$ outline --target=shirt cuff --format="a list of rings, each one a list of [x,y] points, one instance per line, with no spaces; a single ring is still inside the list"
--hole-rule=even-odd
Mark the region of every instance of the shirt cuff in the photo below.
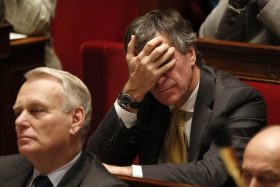
[[[139,165],[132,165],[132,177],[143,178],[143,176],[142,167]]]
[[[121,119],[123,123],[126,127],[126,128],[130,128],[134,126],[137,119],[137,115],[133,113],[129,112],[125,110],[121,107],[119,105],[117,102],[118,101],[115,101],[114,106],[117,114],[120,119]]]

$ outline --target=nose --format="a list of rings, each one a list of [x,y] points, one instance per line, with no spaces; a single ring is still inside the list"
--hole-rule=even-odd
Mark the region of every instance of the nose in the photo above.
[[[157,81],[157,85],[160,85],[167,79],[166,75],[162,75]]]
[[[20,129],[25,128],[27,127],[29,122],[28,121],[28,112],[24,111],[22,111],[18,117],[17,117],[15,121],[15,125],[16,129]]]

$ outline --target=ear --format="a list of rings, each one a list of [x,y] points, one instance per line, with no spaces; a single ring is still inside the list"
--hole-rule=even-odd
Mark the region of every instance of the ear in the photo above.
[[[79,107],[75,109],[71,112],[73,112],[72,117],[72,123],[69,130],[70,130],[70,134],[72,135],[76,135],[80,130],[82,128],[85,117],[85,112],[83,107]]]
[[[196,62],[196,53],[194,47],[191,47],[189,50],[188,54],[191,56],[189,56],[190,58],[190,62],[192,66],[194,66]]]

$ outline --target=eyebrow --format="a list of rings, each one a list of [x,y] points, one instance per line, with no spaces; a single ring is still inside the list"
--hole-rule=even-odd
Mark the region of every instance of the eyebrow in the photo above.
[[[32,100],[30,103],[29,102],[27,106],[30,107],[38,107],[36,106],[44,107],[48,107],[48,105],[40,100],[36,99]],[[22,108],[20,105],[16,104],[12,107],[14,111],[18,110]]]

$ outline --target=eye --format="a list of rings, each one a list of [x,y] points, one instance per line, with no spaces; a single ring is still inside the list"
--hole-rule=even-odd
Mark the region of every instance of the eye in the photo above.
[[[31,114],[35,114],[38,113],[42,111],[41,109],[31,109],[30,112]]]
[[[29,111],[30,114],[36,117],[40,116],[45,110],[44,109],[39,107],[40,108],[31,108]]]
[[[18,118],[22,112],[23,111],[16,110],[18,111],[14,111],[14,114],[16,118]]]
[[[35,109],[34,109],[30,110],[31,115],[32,114],[35,114],[39,112],[39,110]]]

